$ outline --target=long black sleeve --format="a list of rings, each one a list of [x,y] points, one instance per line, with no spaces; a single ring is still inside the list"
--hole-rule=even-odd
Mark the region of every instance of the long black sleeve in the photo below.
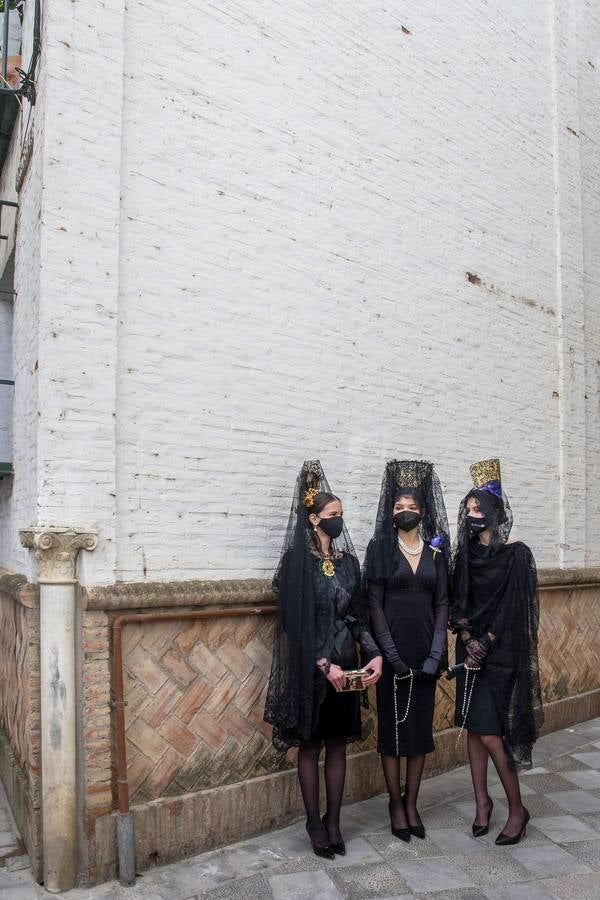
[[[442,554],[438,552],[435,556],[436,574],[436,584],[434,596],[434,604],[435,616],[434,633],[429,656],[437,661],[441,659],[446,646],[449,609],[448,590],[448,581],[446,567]]]
[[[408,673],[410,669],[399,656],[395,643],[390,632],[383,608],[384,590],[383,582],[368,581],[367,586],[367,597],[372,631],[376,641],[386,660],[396,674],[401,675]]]

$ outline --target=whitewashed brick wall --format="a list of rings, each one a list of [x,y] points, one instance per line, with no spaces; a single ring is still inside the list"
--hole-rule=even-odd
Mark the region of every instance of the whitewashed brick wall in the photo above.
[[[304,458],[320,456],[333,488],[342,495],[355,544],[362,551],[371,532],[385,459],[393,456],[433,458],[445,487],[450,519],[468,485],[468,462],[489,454],[501,455],[518,536],[530,542],[540,564],[598,564],[599,493],[594,465],[600,444],[597,349],[600,331],[596,210],[599,196],[597,78],[598,14],[586,0],[572,0],[558,17],[551,2],[524,5],[516,0],[407,3],[227,0],[174,7],[169,21],[159,0],[66,5],[47,0],[47,77],[40,263],[38,521],[97,527],[101,546],[82,563],[85,582],[266,576],[276,563],[296,472]],[[21,471],[4,514],[24,528],[32,511],[17,495]],[[18,558],[15,532],[3,551],[8,562]],[[27,342],[15,334],[15,354],[27,355]]]

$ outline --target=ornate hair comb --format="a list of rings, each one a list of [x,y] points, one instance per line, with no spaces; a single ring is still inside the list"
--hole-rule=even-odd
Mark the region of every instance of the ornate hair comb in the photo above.
[[[473,463],[470,467],[470,472],[473,483],[476,488],[483,489],[498,496],[502,497],[500,460],[496,458],[491,458]]]
[[[432,466],[430,462],[419,460],[406,460],[402,461],[394,460],[387,463],[393,473],[393,477],[398,487],[411,488],[420,488],[430,473]]]
[[[305,506],[309,508],[314,505],[314,499],[318,492],[319,492],[317,488],[312,487],[307,489],[304,495],[303,501]]]

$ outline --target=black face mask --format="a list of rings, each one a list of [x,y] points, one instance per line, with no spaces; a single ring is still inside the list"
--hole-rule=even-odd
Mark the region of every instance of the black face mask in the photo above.
[[[422,516],[420,513],[405,510],[394,515],[393,518],[393,523],[395,528],[405,531],[410,531],[417,527],[422,522]]]
[[[333,539],[337,538],[342,533],[343,527],[343,516],[335,516],[328,518],[319,520],[318,526],[326,535]]]
[[[465,517],[470,536],[475,536],[484,531],[487,527],[486,517],[476,517],[468,515]]]

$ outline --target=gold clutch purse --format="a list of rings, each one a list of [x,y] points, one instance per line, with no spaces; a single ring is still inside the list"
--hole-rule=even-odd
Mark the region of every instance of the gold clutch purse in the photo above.
[[[343,686],[341,690],[345,692],[356,691],[362,691],[366,689],[363,679],[368,676],[368,671],[365,669],[357,669],[355,670],[344,670],[345,681]]]

